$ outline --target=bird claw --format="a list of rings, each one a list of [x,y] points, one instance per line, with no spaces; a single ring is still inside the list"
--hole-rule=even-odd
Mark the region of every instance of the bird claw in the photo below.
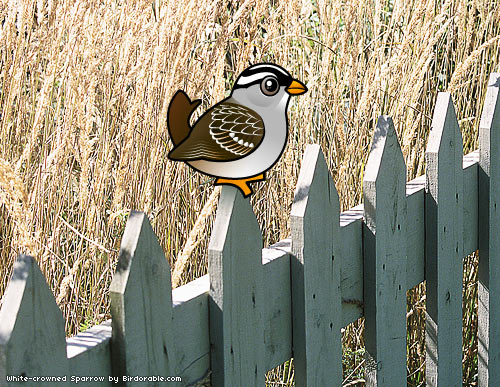
[[[217,178],[214,185],[232,185],[239,189],[242,193],[245,198],[253,194],[253,191],[248,184],[248,183],[252,182],[256,182],[265,180],[264,173],[256,176],[248,178],[240,179],[233,179]]]

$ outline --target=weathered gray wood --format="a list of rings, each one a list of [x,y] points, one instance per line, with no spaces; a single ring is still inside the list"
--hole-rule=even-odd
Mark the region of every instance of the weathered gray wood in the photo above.
[[[363,316],[363,263],[362,240],[362,226],[364,207],[362,204],[340,214],[341,238],[343,251],[341,269],[341,283],[343,327]],[[407,289],[411,289],[424,280],[424,206],[425,174],[407,183],[406,187],[407,207],[407,219],[408,223],[407,234],[408,251],[407,264]]]
[[[12,276],[6,291],[2,308],[0,312],[0,386],[12,385],[7,382],[6,376],[45,377],[59,377],[68,379],[68,364],[66,356],[66,349],[64,325],[62,314],[37,264],[32,257],[25,255],[20,255],[14,264]],[[21,384],[42,386],[67,385],[67,383],[52,381],[29,380]]]
[[[170,267],[147,218],[144,213],[131,211],[121,244],[119,259],[110,289],[112,324],[112,349],[113,373],[118,376],[126,375],[130,376],[173,375],[175,360],[172,304]],[[154,381],[131,381],[126,384],[132,386],[157,385]]]
[[[265,355],[265,367],[266,371],[279,365],[292,357],[292,335],[291,300],[290,271],[290,240],[285,240],[274,245],[267,249],[263,249],[263,283],[265,284],[264,291],[264,333]]]
[[[411,289],[423,281],[425,277],[424,273],[425,249],[425,213],[424,204],[425,182],[425,174],[407,183],[406,187],[407,209],[407,258],[406,273],[407,289]]]
[[[177,335],[176,341],[183,344],[176,346],[177,356],[177,366],[174,374],[182,377],[183,384],[189,385],[203,378],[210,369],[210,354],[208,330],[208,298],[210,283],[208,274],[196,280],[177,288],[172,291],[174,310],[174,318]],[[291,358],[291,306],[290,283],[290,253],[291,245],[290,240],[286,239],[262,250],[263,276],[266,285],[263,289],[264,293],[264,318],[265,370],[269,370]]]
[[[283,259],[288,259],[287,254],[291,251],[290,240],[283,240],[277,244],[262,250],[262,256],[265,284],[271,284],[274,289],[282,289],[279,295],[266,286],[264,300],[273,300],[265,305],[264,313],[265,369],[269,369],[287,360],[290,356],[291,342],[287,339],[290,333],[289,329],[291,318],[288,311],[288,303],[277,300],[287,300],[283,292],[288,290],[286,285],[282,287],[278,283],[286,282],[289,269]],[[340,224],[342,255],[341,272],[342,326],[345,326],[363,316],[363,266],[361,233],[363,214],[362,204],[340,214]],[[408,220],[408,242],[407,289],[410,289],[424,280],[424,206],[425,174],[407,183],[406,187]],[[174,313],[183,315],[182,321],[175,319],[177,327],[185,325],[186,329],[178,334],[179,340],[184,343],[184,337],[195,336],[203,337],[206,322],[202,320],[190,319],[190,315],[198,315],[204,313],[202,304],[197,302],[191,303],[195,297],[208,297],[208,276],[173,290]],[[477,233],[466,226],[470,224],[477,224],[477,189],[474,188],[477,177],[477,165],[480,154],[476,150],[463,158],[464,182],[464,214],[467,214],[467,223],[464,227],[464,237],[467,253],[477,250]],[[176,348],[179,354],[185,353],[185,361],[178,362],[189,364],[189,359],[200,359],[191,366],[196,369],[198,363],[200,370],[194,373],[199,376],[210,369],[203,368],[206,363],[206,353],[196,347],[193,340],[193,346]],[[174,372],[190,382],[198,379],[187,376],[191,368],[187,368],[182,374]],[[272,264],[272,269],[266,270],[267,264]],[[203,286],[190,287],[198,282]],[[191,306],[186,309],[185,301]],[[190,312],[196,306],[196,311]]]
[[[370,360],[366,372],[366,386],[406,386],[406,268],[407,264],[406,225],[407,206],[406,201],[406,170],[403,157],[391,118],[387,116],[381,116],[378,121],[364,175],[363,188],[365,219],[365,235],[364,254],[365,258],[364,273],[365,335],[366,348]]]
[[[176,331],[175,338],[176,345],[168,347],[174,351],[175,367],[171,374],[183,376],[183,384],[190,384],[207,374],[210,366],[208,331],[208,275],[199,280],[174,290],[174,309],[173,326]],[[269,285],[263,289],[265,303],[262,310],[264,325],[264,369],[269,369],[291,357],[291,337],[290,292],[289,263],[290,241],[286,240],[262,252],[264,284]],[[340,214],[341,255],[340,284],[342,300],[342,327],[363,315],[364,298],[363,293],[362,222],[363,204]],[[109,327],[103,324],[67,340],[69,374],[92,375],[105,374],[109,367]],[[406,272],[408,289],[424,280],[423,243],[423,187],[424,175],[408,183],[406,187],[408,230],[407,236],[408,246]],[[464,217],[468,220],[463,226],[464,252],[468,253],[478,249],[478,193],[477,189],[479,150],[463,157],[463,177],[464,181],[463,202]],[[479,364],[486,371],[489,338],[488,311],[490,303],[487,290],[480,284]],[[0,339],[5,339],[1,334],[11,319],[6,319],[4,313],[0,318]],[[487,372],[480,372],[479,381],[486,385]],[[481,136],[482,144],[490,144],[489,134]],[[7,356],[2,349],[0,356],[3,366],[7,361]],[[482,159],[489,168],[489,153]],[[0,367],[0,381],[2,373],[6,374],[5,368]],[[481,265],[486,262],[482,253]],[[490,123],[499,120],[490,117]],[[495,111],[497,104],[489,112]],[[482,217],[480,224],[485,225]]]
[[[425,232],[424,217],[424,196],[426,175],[422,175],[410,181],[406,185],[408,232],[407,288],[410,289],[417,285],[425,279],[424,272],[424,237]],[[359,247],[361,242],[360,238],[363,215],[363,205],[361,204],[340,214],[340,218],[342,241],[350,240],[342,245],[345,251],[344,260],[341,269],[342,300],[359,300],[356,296],[350,294],[359,294],[362,290],[362,275],[358,275],[360,267],[362,271],[362,255],[355,253]],[[478,203],[477,196],[477,169],[479,158],[479,151],[474,151],[463,157],[464,197],[463,203],[464,209],[464,219],[468,219],[463,225],[464,255],[472,253],[478,249],[477,232],[477,207]],[[343,303],[344,311],[344,326],[354,321],[361,316],[362,310],[355,311],[350,306]],[[352,317],[349,317],[349,311],[353,312]]]
[[[72,382],[82,386],[89,385],[100,385],[100,386],[113,384],[109,380],[109,375],[112,375],[110,341],[112,333],[111,320],[106,321],[66,340],[68,363],[71,376],[76,377],[92,377],[92,379],[74,380]],[[104,377],[105,383],[100,383],[93,377]]]
[[[426,327],[426,382],[428,386],[462,386],[462,311],[463,243],[463,151],[462,138],[450,93],[439,93],[438,95],[425,156],[426,168],[425,224],[426,230]]]
[[[339,243],[339,203],[336,189],[328,170],[324,158],[318,145],[310,145],[306,149],[298,180],[291,212],[292,257],[291,261],[292,283],[293,345],[296,386],[340,386],[342,382],[341,313],[340,276],[341,249]]]
[[[362,204],[340,214],[340,247],[342,251],[340,267],[341,289],[342,313],[342,322],[341,326],[344,327],[356,320],[363,315],[363,257],[362,234],[363,206]]]
[[[479,151],[480,155],[478,177],[478,200],[479,206],[478,210],[479,244],[480,255],[479,264],[479,282],[478,295],[479,299],[478,316],[478,376],[479,386],[496,385],[500,379],[500,310],[500,239],[497,234],[500,227],[500,201],[500,107],[500,73],[494,73],[490,76],[479,129]]]
[[[174,323],[176,335],[175,340],[176,344],[174,348],[176,362],[173,375],[182,377],[182,385],[191,385],[205,377],[210,369],[210,351],[209,334],[208,297],[210,282],[207,274],[183,286],[177,288],[172,291],[172,296],[174,308]]]
[[[463,199],[464,211],[463,220],[464,218],[463,226],[464,256],[465,256],[474,252],[479,249],[478,238],[478,174],[479,152],[478,150],[474,151],[463,157],[463,176],[464,182]]]
[[[363,316],[363,286],[362,282],[363,274],[363,256],[359,251],[362,247],[361,234],[364,206],[361,204],[340,214],[340,218],[342,247],[344,252],[341,267],[341,284],[343,327]],[[424,197],[426,176],[422,175],[408,182],[406,186],[407,208],[407,241],[408,245],[407,258],[407,289],[411,289],[420,283],[425,279],[424,272],[424,246],[425,236],[424,213]],[[477,232],[477,207],[478,203],[477,194],[477,169],[479,158],[479,152],[475,151],[463,157],[464,194],[463,195],[464,218],[468,221],[463,224],[464,255],[472,253],[478,249]]]
[[[262,238],[259,227],[248,200],[243,198],[240,192],[234,187],[224,186],[221,193],[214,227],[209,247],[210,298],[209,302],[212,381],[213,386],[264,386],[265,380],[263,321],[264,308],[262,262]]]

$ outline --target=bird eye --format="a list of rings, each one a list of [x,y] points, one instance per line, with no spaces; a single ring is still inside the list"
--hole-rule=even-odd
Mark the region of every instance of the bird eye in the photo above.
[[[267,96],[272,96],[276,94],[279,90],[279,85],[278,81],[275,77],[269,76],[265,78],[264,78],[261,83],[261,91]]]

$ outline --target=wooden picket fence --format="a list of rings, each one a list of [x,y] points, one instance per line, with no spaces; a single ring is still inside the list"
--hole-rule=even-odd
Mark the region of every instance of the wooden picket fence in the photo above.
[[[306,149],[291,212],[291,238],[263,250],[261,232],[248,200],[232,187],[223,187],[209,247],[209,274],[172,291],[169,265],[145,214],[131,212],[122,241],[119,260],[110,290],[112,319],[66,340],[62,315],[34,259],[22,255],[16,261],[0,314],[0,385],[12,385],[12,376],[31,378],[25,385],[113,385],[116,381],[129,386],[160,385],[159,377],[178,377],[174,385],[195,385],[210,373],[212,386],[265,386],[265,372],[294,357],[296,387],[342,386],[341,328],[364,316],[367,357],[366,386],[406,386],[406,291],[426,279],[426,381],[429,386],[462,386],[462,257],[480,249],[478,374],[479,386],[499,386],[500,374],[500,215],[497,205],[500,201],[500,74],[491,74],[480,125],[480,149],[463,157],[461,134],[450,94],[440,92],[438,96],[426,153],[426,175],[406,183],[406,169],[391,117],[379,117],[364,175],[364,204],[340,214],[338,195],[319,146],[313,144]],[[128,381],[110,378],[128,375]],[[63,381],[55,384],[53,376],[60,376]]]

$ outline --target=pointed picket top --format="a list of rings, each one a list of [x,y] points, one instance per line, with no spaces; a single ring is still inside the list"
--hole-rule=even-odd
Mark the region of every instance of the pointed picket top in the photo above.
[[[500,345],[500,321],[498,317],[500,313],[500,240],[497,235],[500,224],[500,182],[497,178],[500,174],[500,104],[500,73],[492,73],[489,79],[479,129],[479,133],[478,206],[478,216],[481,220],[478,224],[478,231],[480,255],[478,273],[478,382],[480,386],[492,385],[496,381],[500,379],[500,356],[496,350],[490,352],[490,348],[497,349]]]
[[[381,164],[383,163],[388,167],[393,164],[398,168],[398,171],[405,170],[404,165],[404,160],[391,117],[383,115],[379,117],[373,137],[372,143],[364,175],[364,182],[377,182],[379,171],[386,171]]]
[[[438,153],[443,146],[449,149],[459,149],[461,152],[460,156],[462,161],[463,154],[462,149],[462,137],[455,111],[452,99],[451,94],[447,92],[440,92],[438,94],[432,122],[432,125],[426,150],[426,154]],[[446,153],[443,157],[447,157]]]
[[[220,197],[214,226],[209,246],[210,306],[210,331],[212,386],[265,386],[265,381],[263,320],[264,301],[263,297],[262,238],[259,226],[248,199],[244,199],[240,191],[231,186],[223,186]]]
[[[462,385],[462,322],[463,230],[463,152],[462,137],[450,93],[438,93],[426,154],[426,195],[425,199],[426,253],[425,277],[427,281],[426,330],[426,348],[427,353],[426,370],[427,386],[447,385],[451,386]]]
[[[237,195],[238,191],[231,186],[225,184],[222,188],[215,222],[209,245],[209,250],[213,251],[222,252],[226,244],[231,241],[229,234],[233,232],[247,232],[254,237],[257,232],[260,236],[260,229],[257,220],[250,204],[249,199],[245,199],[242,195]],[[262,246],[262,240],[258,243]],[[239,229],[244,227],[244,231]]]
[[[365,316],[365,339],[369,362],[375,362],[367,367],[367,386],[401,385],[406,384],[406,260],[406,170],[404,161],[391,118],[387,116],[381,116],[378,121],[366,167],[363,184],[364,210],[364,219],[366,226],[364,234],[364,294]]]
[[[169,265],[147,218],[144,213],[132,211],[127,222],[121,245],[119,259],[110,289],[112,324],[112,340],[113,372],[117,375],[166,375],[173,374],[173,336],[171,278]]]
[[[363,183],[365,221],[368,227],[374,231],[376,203],[377,197],[381,200],[389,200],[393,193],[394,185],[401,185],[402,180],[406,185],[406,169],[404,160],[391,117],[383,115],[379,117],[373,137],[371,148],[365,168]],[[379,195],[377,195],[377,187],[380,187]],[[383,204],[389,206],[392,205],[388,202]]]
[[[483,174],[489,178],[492,161],[500,163],[500,158],[496,157],[491,157],[498,153],[500,142],[500,73],[492,73],[489,79],[479,127],[479,149],[480,157],[479,164]],[[489,183],[486,185],[489,187]]]
[[[42,376],[66,376],[68,372],[64,323],[62,314],[49,287],[37,264],[32,257],[25,255],[20,255],[14,264],[13,273],[6,291],[3,305],[0,311],[0,385],[5,384],[7,375]],[[51,383],[41,384],[36,385],[51,385]]]
[[[318,195],[328,195],[320,197],[324,198],[327,197],[333,207],[333,211],[339,212],[339,197],[332,178],[329,172],[320,146],[316,144],[311,144],[306,147],[300,172],[295,191],[291,214],[293,216],[304,217],[311,201],[309,199],[311,194],[314,194],[319,191]]]
[[[500,119],[500,73],[492,73],[489,79],[482,113],[480,123],[480,139],[481,137],[481,130],[483,135],[490,132],[491,128],[499,125]],[[480,143],[480,149],[481,151],[481,142]],[[488,145],[484,143],[482,145]]]
[[[293,342],[295,373],[295,380],[297,387],[331,385],[342,385],[341,310],[340,281],[340,258],[339,237],[340,232],[339,217],[339,197],[319,145],[309,145],[306,149],[295,193],[291,214],[292,259],[291,263],[292,277]]]

